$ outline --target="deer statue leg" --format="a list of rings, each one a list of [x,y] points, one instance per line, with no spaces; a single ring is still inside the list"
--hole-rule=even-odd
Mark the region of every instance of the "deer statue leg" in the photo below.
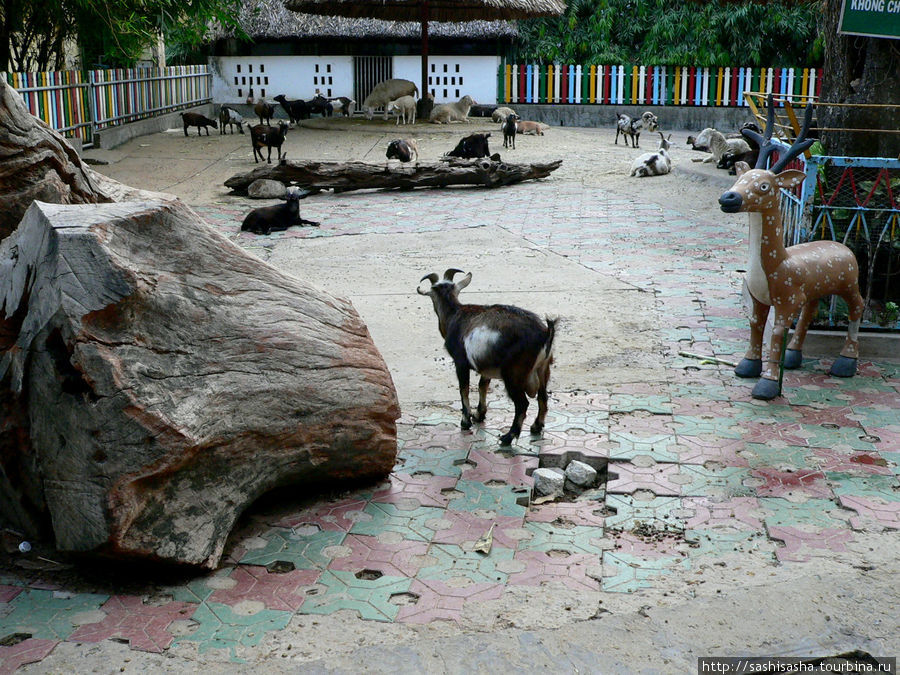
[[[807,302],[803,307],[792,338],[785,351],[784,368],[789,370],[799,368],[802,362],[802,347],[810,324],[815,317],[818,310],[818,299]]]
[[[750,325],[750,342],[745,356],[738,364],[734,372],[738,377],[747,378],[759,377],[762,371],[762,350],[764,329],[767,321],[770,307],[750,296],[752,300],[752,314],[749,321]]]
[[[832,365],[829,374],[838,377],[851,377],[856,374],[859,345],[858,340],[858,332],[864,306],[864,302],[859,292],[858,287],[854,287],[850,292],[841,296],[848,303],[848,334],[839,356]]]
[[[760,380],[755,385],[751,394],[753,398],[764,400],[771,400],[780,394],[780,389],[778,381],[782,345],[787,333],[792,316],[796,315],[799,307],[793,306],[775,308],[776,312],[772,334]]]

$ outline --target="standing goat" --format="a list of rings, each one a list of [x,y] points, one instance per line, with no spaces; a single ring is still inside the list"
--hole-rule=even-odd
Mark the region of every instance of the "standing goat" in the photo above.
[[[802,361],[802,345],[809,325],[817,311],[819,298],[833,293],[842,297],[848,304],[848,332],[843,348],[831,367],[830,374],[839,377],[851,377],[856,373],[858,353],[858,330],[864,306],[858,283],[858,264],[854,253],[843,244],[832,241],[814,241],[785,247],[779,196],[781,188],[792,189],[803,183],[806,174],[794,169],[786,169],[787,164],[806,150],[814,141],[806,139],[812,116],[812,104],[808,104],[803,127],[793,145],[789,149],[771,139],[774,123],[774,106],[771,93],[768,100],[768,118],[765,137],[746,129],[742,132],[760,145],[759,156],[754,170],[742,162],[736,165],[738,179],[731,189],[719,197],[721,210],[727,213],[747,212],[749,216],[749,258],[745,280],[745,290],[752,300],[751,337],[748,350],[734,371],[740,377],[760,377],[752,391],[753,398],[768,400],[780,394],[779,369],[782,346],[793,318],[800,313],[794,334],[784,353],[784,369],[798,368]],[[762,360],[762,341],[770,307],[775,309],[774,325],[765,361]],[[772,152],[778,152],[779,157],[769,170],[765,168]]]
[[[450,268],[440,280],[436,273],[425,275],[420,281],[430,280],[431,288],[427,291],[417,290],[418,294],[431,296],[445,347],[453,359],[458,379],[462,408],[461,428],[469,429],[473,422],[483,422],[487,409],[486,397],[491,379],[501,377],[515,408],[514,420],[508,432],[500,437],[500,445],[507,446],[520,435],[529,403],[527,397],[538,398],[538,415],[530,429],[531,434],[540,434],[544,426],[548,397],[547,386],[553,357],[552,350],[556,320],[546,319],[546,325],[533,313],[514,306],[502,305],[462,305],[458,299],[459,292],[471,282],[471,272],[454,284],[453,277],[462,270]],[[479,374],[479,401],[476,413],[472,414],[469,401],[470,369]]]
[[[626,114],[617,113],[617,131],[615,141],[617,145],[619,136],[623,135],[627,147],[629,136],[633,147],[639,147],[639,137],[642,130],[645,129],[651,132],[658,130],[658,117],[649,111],[646,111],[638,118],[633,119]]]
[[[219,114],[219,121],[220,125],[219,129],[220,135],[224,134],[227,126],[233,135],[234,124],[236,125],[240,133],[244,135],[243,125],[244,121],[242,116],[231,107],[222,105]]]
[[[503,144],[504,148],[510,148],[515,149],[515,139],[517,132],[517,122],[519,121],[519,117],[515,112],[511,112],[507,115],[502,127],[504,141]]]
[[[262,158],[261,147],[268,147],[267,163],[271,163],[271,148],[276,146],[278,154],[278,159],[282,159],[282,153],[281,149],[285,139],[288,129],[288,124],[282,120],[280,120],[277,127],[266,125],[256,125],[250,128],[250,132],[254,158],[257,164]]]

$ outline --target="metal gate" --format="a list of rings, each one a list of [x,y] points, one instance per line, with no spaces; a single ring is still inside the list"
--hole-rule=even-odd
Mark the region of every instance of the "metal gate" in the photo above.
[[[389,56],[362,56],[353,58],[354,80],[354,91],[353,96],[356,101],[356,109],[360,110],[365,99],[378,83],[393,78],[393,58]]]

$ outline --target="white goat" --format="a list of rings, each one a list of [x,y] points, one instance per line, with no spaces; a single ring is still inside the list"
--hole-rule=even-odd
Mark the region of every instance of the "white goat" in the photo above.
[[[723,156],[727,153],[737,155],[741,155],[751,151],[749,144],[742,138],[738,138],[726,139],[722,133],[712,128],[705,128],[698,137],[697,141],[708,137],[708,143],[711,155],[704,159],[692,159],[696,162],[702,161],[703,163],[720,162]]]
[[[515,111],[508,107],[497,107],[492,113],[492,122],[504,124],[507,118],[511,114],[515,114]]]
[[[471,96],[465,95],[458,101],[454,103],[442,104],[434,107],[429,118],[432,123],[442,124],[440,123],[463,122],[468,123],[468,113],[472,106],[476,103]]]
[[[645,153],[635,159],[632,165],[630,176],[644,177],[668,174],[671,170],[671,159],[668,153],[670,146],[671,133],[667,138],[663,136],[662,132],[658,132],[661,138],[658,151],[654,153]]]
[[[376,85],[362,103],[362,107],[365,112],[366,119],[372,119],[375,108],[384,107],[384,119],[387,120],[387,105],[392,101],[406,95],[418,95],[418,89],[415,83],[408,80],[400,79],[390,79],[381,82]]]
[[[399,125],[402,116],[404,124],[415,124],[416,116],[416,100],[411,96],[407,95],[399,98],[388,103],[386,110],[388,112],[395,110],[397,111],[397,125]]]

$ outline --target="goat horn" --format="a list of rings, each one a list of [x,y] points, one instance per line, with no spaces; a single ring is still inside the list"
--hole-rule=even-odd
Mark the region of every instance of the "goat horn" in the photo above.
[[[444,276],[444,280],[452,281],[454,275],[458,273],[462,273],[462,270],[452,268],[445,270]]]
[[[427,274],[421,278],[419,283],[427,279],[433,284],[437,283],[440,279],[436,273]]]

